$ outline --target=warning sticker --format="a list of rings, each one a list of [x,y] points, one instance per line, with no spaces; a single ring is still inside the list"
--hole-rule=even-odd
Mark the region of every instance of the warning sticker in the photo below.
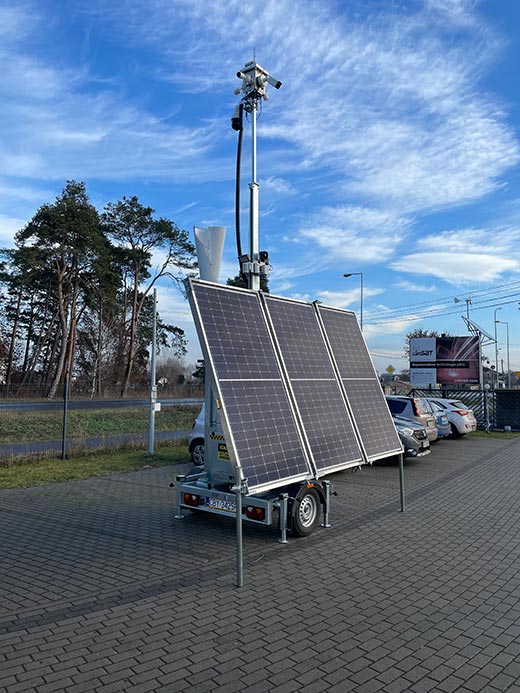
[[[217,456],[219,460],[229,461],[229,455],[226,444],[224,443],[219,443],[218,446],[218,452]]]

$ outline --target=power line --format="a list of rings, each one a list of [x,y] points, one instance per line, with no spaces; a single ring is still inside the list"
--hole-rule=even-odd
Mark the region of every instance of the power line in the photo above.
[[[434,318],[460,314],[459,310],[450,310],[446,312],[442,312],[440,308],[436,313],[432,311],[417,315],[410,315],[405,314],[401,317],[394,316],[393,318],[387,320],[371,321],[366,322],[367,325],[375,325],[422,320],[428,318]],[[479,307],[475,307],[475,305],[479,306],[479,304],[473,304],[472,308],[472,312],[509,304],[518,303],[518,297],[510,301],[501,301],[498,303],[493,303],[490,305],[483,305]],[[507,298],[513,296],[520,297],[520,292],[502,297]],[[481,303],[488,303],[488,301],[484,301]],[[488,300],[496,300],[496,298]]]
[[[447,301],[451,304],[456,296],[446,296],[439,298],[405,305],[387,309],[386,313],[389,317],[395,314],[403,313],[405,314],[415,308],[425,308],[428,306],[435,306]],[[488,289],[484,289],[467,292],[465,292],[468,298],[480,297],[483,293],[487,296],[498,293],[505,293],[509,290],[517,288],[520,288],[520,281],[514,281]],[[367,312],[369,318],[371,314],[376,312],[375,309],[368,309]]]

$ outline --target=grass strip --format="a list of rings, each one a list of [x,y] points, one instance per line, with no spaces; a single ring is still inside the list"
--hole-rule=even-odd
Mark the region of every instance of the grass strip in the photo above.
[[[157,446],[155,454],[151,457],[144,450],[88,451],[72,459],[62,460],[52,457],[16,458],[10,461],[5,459],[0,469],[0,490],[30,487],[71,480],[105,476],[110,474],[134,471],[191,462],[185,442],[174,441]]]
[[[473,437],[478,437],[506,439],[512,439],[520,437],[520,432],[505,432],[498,430],[494,431],[486,432],[482,430],[478,430],[467,434]]]
[[[148,407],[121,409],[69,410],[67,429],[68,438],[80,438],[131,433],[142,433],[148,431]],[[61,411],[49,411],[41,412],[24,411],[20,412],[2,412],[0,424],[0,444],[40,441],[60,440],[62,435],[62,421],[63,415]],[[155,431],[162,431],[190,429],[194,419],[200,410],[200,405],[178,405],[164,408],[155,414]]]

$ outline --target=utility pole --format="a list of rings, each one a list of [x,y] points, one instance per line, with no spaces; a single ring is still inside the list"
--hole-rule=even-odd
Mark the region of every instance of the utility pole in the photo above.
[[[157,288],[153,289],[153,315],[152,332],[151,355],[151,360],[150,367],[151,371],[150,378],[150,393],[149,416],[148,441],[148,454],[153,456],[154,452],[155,422],[155,414],[157,407],[156,365],[156,340],[157,318]]]
[[[497,307],[494,311],[494,326],[495,348],[495,390],[498,386],[498,379],[499,361],[498,352],[497,325],[498,322],[496,316],[498,310],[501,310],[501,307]]]

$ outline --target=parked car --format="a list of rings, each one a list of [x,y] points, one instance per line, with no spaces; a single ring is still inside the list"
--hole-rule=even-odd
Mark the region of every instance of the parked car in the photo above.
[[[432,442],[436,440],[438,436],[438,432],[433,411],[429,402],[424,398],[407,396],[387,395],[386,400],[393,417],[398,416],[410,419],[422,425],[426,430],[429,441]]]
[[[205,407],[204,403],[199,413],[193,423],[193,426],[188,438],[189,450],[193,464],[197,466],[203,466],[204,462],[204,440],[205,418]]]
[[[451,433],[451,426],[444,409],[437,403],[432,400],[429,400],[431,407],[432,405],[433,412],[435,416],[437,429],[438,429],[438,439],[450,437]]]
[[[404,449],[404,457],[421,457],[430,454],[431,450],[426,429],[421,425],[410,419],[395,416],[394,423]]]
[[[464,435],[469,432],[475,431],[477,427],[477,422],[473,411],[465,405],[459,400],[455,400],[438,398],[430,398],[432,402],[437,403],[444,411],[450,424],[451,433],[452,437],[459,437]]]

